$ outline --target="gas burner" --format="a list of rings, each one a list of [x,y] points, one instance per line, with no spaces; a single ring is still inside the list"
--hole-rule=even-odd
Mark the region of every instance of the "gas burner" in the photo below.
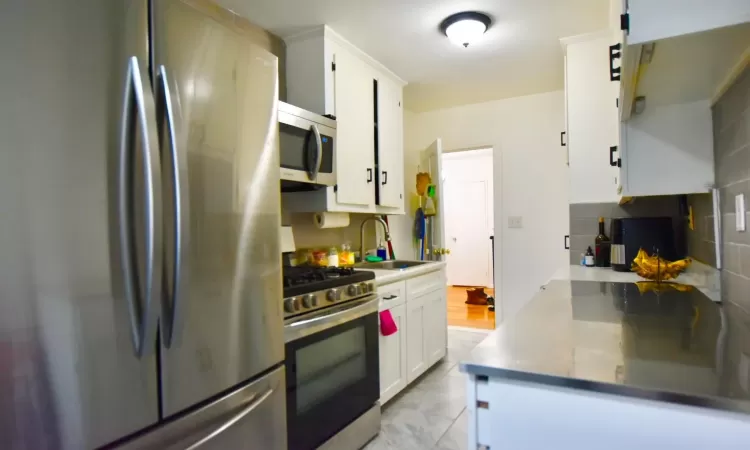
[[[323,281],[338,278],[348,277],[354,275],[356,271],[350,268],[323,267],[305,266],[299,266],[295,267],[283,267],[283,279],[285,287],[289,287],[301,285]]]
[[[376,290],[374,282],[375,275],[372,271],[332,267],[296,266],[296,267],[283,267],[284,301],[284,309],[285,317],[294,316],[322,308],[324,308],[366,296],[374,294]]]

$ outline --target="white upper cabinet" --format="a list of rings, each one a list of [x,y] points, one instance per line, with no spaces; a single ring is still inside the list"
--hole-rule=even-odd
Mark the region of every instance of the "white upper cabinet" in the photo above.
[[[750,0],[718,0],[685,4],[685,0],[612,0],[613,9],[620,8],[622,30],[617,30],[621,45],[613,65],[620,67],[621,83],[619,95],[620,108],[621,160],[622,195],[631,196],[687,194],[707,192],[714,183],[713,131],[711,106],[731,83],[750,53]]]
[[[286,39],[287,53],[287,102],[316,113],[335,116],[337,124],[336,157],[337,185],[316,191],[283,193],[284,208],[289,211],[306,212],[329,211],[395,214],[404,214],[403,185],[403,139],[401,101],[404,82],[390,71],[327,27],[327,25]]]
[[[337,43],[331,41],[330,46],[334,56],[335,68],[333,72],[337,126],[337,184],[336,201],[340,204],[368,206],[374,204],[375,193],[374,189],[375,153],[374,128],[373,73],[370,67]]]
[[[627,0],[627,11],[626,22],[628,26],[627,45],[638,44],[720,28],[750,22],[750,1],[744,0]],[[624,0],[619,0],[621,5]]]
[[[403,132],[402,87],[388,77],[380,76],[377,81],[377,155],[377,205],[383,208],[395,208],[398,213],[403,213],[404,205],[403,193],[404,187],[403,175],[404,171]]]
[[[609,47],[615,43],[615,33],[608,30],[603,32],[563,39],[562,43],[566,53],[565,61],[566,111],[568,157],[570,169],[570,203],[593,203],[618,202],[620,197],[618,193],[620,169],[617,165],[619,139],[617,113],[617,97],[618,83],[611,79],[609,65]]]

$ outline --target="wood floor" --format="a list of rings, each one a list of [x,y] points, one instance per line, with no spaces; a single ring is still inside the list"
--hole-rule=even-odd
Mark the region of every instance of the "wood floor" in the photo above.
[[[448,286],[447,291],[447,317],[448,325],[484,329],[495,329],[495,313],[488,310],[487,306],[472,305],[468,305],[464,303],[467,297],[466,291],[467,287],[461,286]],[[494,295],[494,289],[486,289],[485,292],[489,295]]]

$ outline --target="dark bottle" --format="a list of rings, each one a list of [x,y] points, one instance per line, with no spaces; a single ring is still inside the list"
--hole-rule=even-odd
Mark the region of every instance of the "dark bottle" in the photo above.
[[[604,234],[604,218],[600,216],[598,225],[599,227],[599,232],[595,239],[595,263],[596,267],[610,267],[610,258],[611,242],[609,237]]]
[[[589,246],[586,251],[584,259],[585,259],[585,265],[588,267],[594,267],[595,265],[595,256],[590,246]]]

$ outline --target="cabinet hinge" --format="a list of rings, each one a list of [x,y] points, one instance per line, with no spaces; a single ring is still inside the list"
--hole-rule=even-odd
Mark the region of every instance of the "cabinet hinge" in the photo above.
[[[335,193],[338,191],[338,186],[336,183],[333,188]]]
[[[619,108],[619,98],[616,98],[616,107]]]
[[[629,13],[625,13],[620,15],[620,28],[621,30],[627,32],[625,33],[629,33],[630,26],[629,17]]]
[[[336,69],[336,63],[334,62],[333,61],[331,65],[332,69],[330,70],[335,71]]]

